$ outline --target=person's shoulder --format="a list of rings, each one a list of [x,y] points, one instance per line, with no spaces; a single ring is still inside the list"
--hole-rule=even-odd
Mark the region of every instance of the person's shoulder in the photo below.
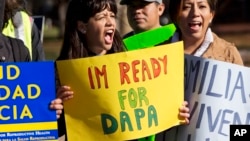
[[[218,36],[217,34],[213,33],[214,42],[213,43],[213,47],[217,48],[216,50],[221,52],[226,55],[229,59],[225,59],[228,60],[229,60],[229,62],[241,65],[243,65],[243,61],[240,55],[239,51],[234,43],[228,41]]]
[[[18,62],[21,61],[30,61],[30,56],[29,52],[27,48],[24,44],[22,40],[16,38],[8,37],[7,35],[8,40],[7,41],[8,44],[10,44],[10,48],[11,47],[14,59],[14,61]]]
[[[12,56],[13,56],[10,44],[8,38],[4,35],[0,33],[0,62],[6,62],[13,61]]]
[[[213,33],[213,38],[215,43],[223,44],[222,47],[236,47],[234,43],[228,41],[220,37],[215,33]]]
[[[135,35],[134,31],[131,31],[127,33],[121,38],[125,39],[131,36]]]
[[[2,45],[8,42],[8,37],[1,33],[0,34],[0,42],[1,40],[0,44]]]
[[[219,47],[219,50],[224,50],[224,52],[229,52],[233,53],[234,52],[238,52],[238,50],[236,46],[233,42],[230,42],[218,36],[217,34],[213,33],[213,37],[214,41],[213,40],[214,47]]]

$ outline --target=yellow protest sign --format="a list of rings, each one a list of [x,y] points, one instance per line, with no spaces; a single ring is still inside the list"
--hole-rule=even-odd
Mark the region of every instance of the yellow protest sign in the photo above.
[[[182,42],[175,43],[144,49],[108,55],[69,60],[61,61],[56,62],[61,85],[69,85],[74,92],[74,98],[64,103],[67,132],[69,140],[86,140],[90,141],[94,140],[111,141],[128,140],[148,136],[167,129],[180,123],[178,116],[178,109],[184,100],[184,55]]]

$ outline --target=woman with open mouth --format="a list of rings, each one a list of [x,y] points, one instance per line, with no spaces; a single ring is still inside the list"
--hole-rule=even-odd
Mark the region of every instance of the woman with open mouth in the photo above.
[[[109,54],[124,51],[124,49],[120,35],[116,29],[116,22],[117,6],[115,0],[71,0],[68,7],[66,16],[66,20],[64,38],[62,47],[59,55],[58,60],[64,60],[80,58],[101,55]],[[73,98],[73,91],[69,88],[71,87],[64,85],[61,87],[58,80],[57,98],[62,101],[64,101]],[[66,134],[66,130],[64,118],[64,114],[61,114],[58,125],[59,137]],[[62,137],[60,140],[64,140]],[[67,137],[64,139],[67,140]]]
[[[185,53],[188,54],[200,57],[207,58],[215,59],[216,60],[228,62],[236,64],[243,65],[243,62],[238,50],[234,44],[224,40],[219,37],[211,30],[210,26],[215,15],[217,0],[171,0],[169,7],[170,12],[170,16],[172,20],[177,26],[179,30],[175,35],[172,40],[183,40]]]

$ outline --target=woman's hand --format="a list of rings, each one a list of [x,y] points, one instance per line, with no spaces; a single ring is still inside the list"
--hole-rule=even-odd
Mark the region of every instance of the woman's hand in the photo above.
[[[63,85],[65,86],[60,86],[57,90],[57,98],[63,99],[61,100],[64,102],[68,100],[73,98],[73,92],[69,86]]]
[[[53,100],[50,105],[50,109],[55,110],[56,110],[56,115],[58,120],[60,117],[60,116],[62,113],[63,108],[62,99],[58,98],[54,100]]]
[[[183,105],[179,108],[179,118],[184,120],[184,124],[189,124],[189,119],[190,115],[189,112],[188,103],[189,102],[185,101],[181,104]]]
[[[73,98],[73,90],[72,92],[69,86],[60,86],[57,90],[57,98],[50,103],[50,109],[55,110],[56,110],[57,119],[59,119],[61,114],[62,114],[63,106],[63,102],[72,98]]]

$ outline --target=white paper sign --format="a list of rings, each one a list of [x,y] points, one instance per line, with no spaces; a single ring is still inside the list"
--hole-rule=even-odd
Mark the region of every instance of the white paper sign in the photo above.
[[[230,125],[233,124],[250,124],[250,68],[237,65],[214,60],[200,58],[192,56],[186,55],[185,58],[185,99],[189,101],[190,113],[190,124],[183,126],[178,126],[177,141],[229,141]]]

